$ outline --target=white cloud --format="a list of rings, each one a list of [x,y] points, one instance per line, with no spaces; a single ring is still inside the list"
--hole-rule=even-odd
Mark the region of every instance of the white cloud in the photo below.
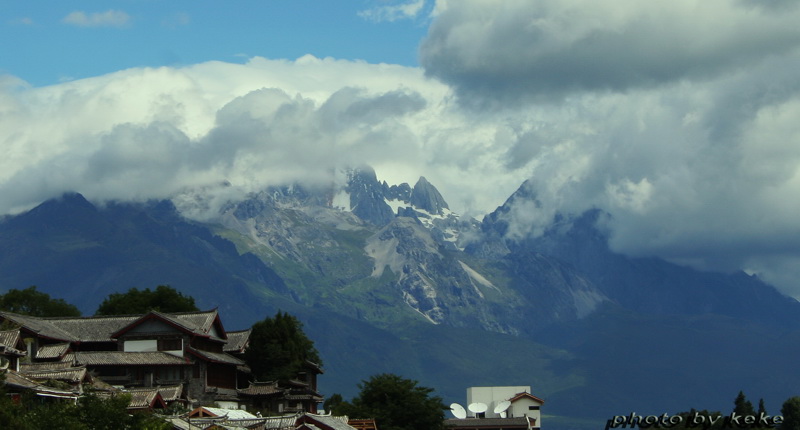
[[[130,16],[125,12],[117,10],[109,10],[102,12],[97,12],[89,14],[83,11],[74,11],[65,16],[62,20],[63,23],[82,27],[124,27],[128,25],[130,21]]]
[[[176,28],[189,25],[191,22],[191,17],[188,13],[184,12],[177,12],[162,20],[162,26],[169,28]]]
[[[386,21],[391,22],[404,19],[413,19],[419,16],[425,5],[425,0],[412,0],[404,3],[390,5],[378,6],[358,12],[359,16],[367,20],[377,22],[382,22]]]
[[[753,270],[793,294],[800,295],[791,267],[800,254],[800,126],[796,120],[800,113],[800,49],[795,40],[798,8],[791,2],[768,9],[750,1],[668,2],[630,2],[610,11],[607,2],[559,1],[481,3],[467,0],[437,4],[429,37],[422,46],[429,70],[307,56],[292,61],[252,58],[245,64],[210,62],[179,68],[137,69],[35,89],[9,76],[0,80],[0,213],[19,210],[71,189],[93,199],[165,197],[184,188],[230,181],[236,193],[297,179],[325,181],[332,166],[368,163],[389,183],[412,182],[422,174],[438,187],[454,211],[480,216],[499,206],[526,178],[542,205],[522,204],[514,209],[513,234],[540,233],[556,212],[577,213],[593,207],[606,210],[614,249],[634,255],[655,255],[704,267]],[[594,35],[601,35],[602,65],[589,62],[575,49]],[[546,57],[578,68],[565,77],[536,63]],[[539,45],[526,46],[529,34],[538,34]],[[426,72],[449,82],[426,78]],[[471,78],[457,74],[460,66]],[[633,76],[621,80],[614,72]],[[668,64],[663,71],[652,64]],[[471,42],[476,52],[465,52]],[[508,87],[500,82],[506,72]]]
[[[25,17],[21,18],[16,21],[17,23],[30,26],[30,25],[34,25],[34,21],[32,18],[28,17]]]
[[[437,2],[436,17],[421,48],[421,62],[429,74],[454,85],[466,103],[515,103],[528,100],[562,100],[569,95],[586,91],[625,91],[668,84],[688,79],[696,82],[747,67],[776,55],[784,55],[800,47],[800,4],[770,7],[758,3],[729,0],[659,0],[649,1],[627,0],[506,0],[502,2],[479,0]]]

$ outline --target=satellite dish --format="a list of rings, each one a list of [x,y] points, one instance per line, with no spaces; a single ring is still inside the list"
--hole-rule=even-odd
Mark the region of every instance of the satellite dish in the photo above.
[[[507,411],[502,411],[504,412],[500,412],[499,414],[501,418],[507,418]]]
[[[452,403],[450,406],[451,413],[458,419],[462,419],[466,418],[466,410],[460,404],[456,403]]]
[[[485,403],[476,402],[469,405],[468,404],[468,409],[472,412],[476,414],[483,413],[488,409],[488,407]]]
[[[494,409],[494,413],[499,414],[500,414],[504,412],[510,407],[511,403],[510,401],[506,400],[505,400],[496,405]]]

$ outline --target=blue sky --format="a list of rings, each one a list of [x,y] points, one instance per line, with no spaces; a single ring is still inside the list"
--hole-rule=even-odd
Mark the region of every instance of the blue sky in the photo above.
[[[657,256],[701,268],[755,273],[800,298],[800,113],[800,2],[793,0],[413,0],[308,1],[271,0],[235,2],[132,0],[56,2],[0,1],[0,214],[16,213],[69,190],[80,192],[91,200],[171,198],[193,188],[212,194],[207,213],[192,215],[207,220],[226,199],[280,184],[331,181],[330,171],[367,163],[389,184],[415,183],[421,174],[436,186],[454,211],[479,218],[496,208],[527,179],[539,203],[519,202],[507,214],[510,236],[538,235],[559,214],[578,214],[592,208],[604,209],[612,249],[634,256]],[[224,181],[232,185],[223,191],[213,188]]]
[[[253,56],[291,60],[307,55],[417,66],[417,46],[427,30],[429,7],[419,11],[417,16],[391,20],[390,16],[380,13],[380,8],[391,5],[381,1],[359,0],[338,1],[280,0],[224,2],[194,1],[121,0],[115,1],[43,2],[4,1],[0,3],[0,36],[3,54],[0,58],[0,70],[38,86],[98,75],[133,67],[179,66],[212,60],[242,62]]]

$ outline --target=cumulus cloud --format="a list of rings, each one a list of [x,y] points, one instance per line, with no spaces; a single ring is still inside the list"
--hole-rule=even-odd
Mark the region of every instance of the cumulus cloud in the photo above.
[[[130,21],[130,16],[125,12],[117,10],[109,10],[102,12],[97,12],[88,14],[83,11],[74,11],[65,16],[62,20],[63,23],[80,27],[124,27],[128,25]]]
[[[389,5],[378,6],[358,12],[359,16],[367,20],[375,22],[383,22],[385,21],[392,22],[403,19],[415,19],[421,12],[425,4],[425,0],[412,0],[404,3]]]
[[[629,2],[613,10],[603,1],[481,2],[437,2],[429,34],[421,48],[425,69],[306,56],[293,61],[252,58],[244,64],[209,62],[180,68],[136,69],[36,89],[13,77],[0,77],[0,213],[19,211],[70,189],[95,199],[168,197],[187,188],[231,184],[216,199],[294,181],[327,182],[334,167],[370,163],[388,183],[414,182],[422,174],[438,187],[454,211],[479,217],[495,209],[524,181],[539,203],[521,200],[509,213],[513,235],[540,234],[556,213],[575,214],[598,207],[610,215],[603,219],[614,249],[631,255],[658,256],[703,268],[752,271],[800,298],[796,266],[800,253],[800,126],[796,120],[800,114],[800,48],[796,44],[798,9],[794,2],[712,1]],[[586,43],[596,39],[600,54],[587,53]]]
[[[173,29],[176,28],[189,25],[191,22],[191,17],[188,13],[184,12],[177,12],[162,20],[162,26]]]
[[[800,5],[784,3],[783,7],[761,5],[768,2],[749,2],[729,0],[636,1],[556,0],[491,2],[479,0],[437,2],[436,17],[421,47],[421,62],[429,74],[455,86],[464,102],[480,104],[513,103],[529,100],[561,100],[571,94],[587,91],[611,91],[620,92],[669,84],[685,80],[705,80],[743,68],[776,55],[783,55],[800,47],[800,28],[795,24],[800,17]]]
[[[0,162],[0,210],[11,213],[68,190],[79,191],[94,199],[167,197],[181,189],[228,181],[251,192],[272,184],[330,179],[330,172],[337,167],[359,164],[372,164],[388,179],[410,181],[424,173],[424,140],[419,131],[440,106],[429,106],[429,100],[442,100],[448,89],[426,79],[418,69],[304,57],[295,61],[253,59],[245,65],[212,62],[184,68],[132,69],[109,75],[42,88],[30,88],[17,79],[6,77],[0,86],[0,136],[5,156]]]

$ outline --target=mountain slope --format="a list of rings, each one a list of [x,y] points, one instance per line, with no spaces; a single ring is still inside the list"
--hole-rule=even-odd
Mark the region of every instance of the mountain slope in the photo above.
[[[631,258],[610,251],[596,211],[572,217],[560,216],[537,236],[523,236],[510,220],[514,210],[537,211],[538,203],[525,185],[481,223],[453,214],[435,187],[422,177],[414,186],[381,184],[371,170],[346,172],[344,182],[316,188],[297,185],[271,188],[225,204],[215,218],[201,223],[183,218],[192,199],[176,199],[178,207],[169,202],[91,204],[76,193],[49,201],[28,212],[0,221],[0,290],[36,285],[43,291],[76,304],[88,314],[111,292],[168,284],[196,298],[199,307],[219,307],[227,328],[244,328],[280,309],[298,315],[325,359],[324,393],[354,395],[358,381],[378,372],[395,372],[437,389],[449,401],[462,401],[466,386],[528,384],[547,401],[548,413],[592,419],[601,425],[611,415],[640,411],[659,414],[697,407],[724,409],[739,390],[767,400],[769,408],[785,399],[800,382],[793,371],[800,346],[798,303],[753,277],[742,274],[705,273],[652,258]]]
[[[220,307],[222,312],[235,310],[235,304],[221,299],[229,295],[236,295],[238,300],[248,300],[264,292],[254,293],[253,286],[268,284],[272,295],[289,295],[286,285],[274,272],[251,254],[240,255],[232,244],[213,235],[206,229],[186,222],[179,217],[170,203],[162,202],[144,205],[126,204],[111,204],[99,210],[78,194],[68,194],[59,199],[46,202],[23,215],[11,218],[0,224],[0,284],[5,289],[38,285],[41,290],[75,304],[85,313],[92,313],[106,295],[133,287],[145,288],[163,284],[183,287],[186,292],[197,297],[199,307]],[[237,325],[253,319],[256,315],[247,309],[247,313],[231,312]],[[188,291],[189,285],[200,290]]]

